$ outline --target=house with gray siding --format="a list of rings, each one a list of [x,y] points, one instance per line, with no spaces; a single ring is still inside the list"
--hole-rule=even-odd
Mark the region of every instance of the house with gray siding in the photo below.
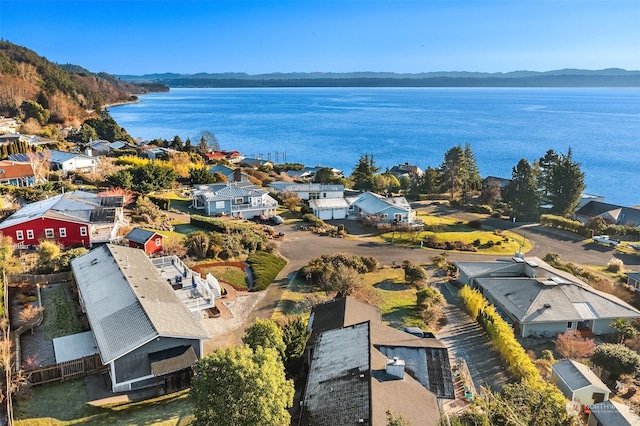
[[[270,196],[267,190],[261,188],[248,182],[229,182],[224,183],[205,185],[196,185],[191,193],[192,197],[192,203],[191,207],[204,211],[206,216],[223,215],[237,217],[250,218],[257,215],[262,215],[269,217],[276,215],[276,211],[278,206],[277,201]]]
[[[571,330],[580,331],[584,334],[609,334],[615,331],[608,325],[617,318],[632,320],[640,317],[640,311],[615,296],[597,290],[570,274],[555,268],[538,258],[524,258],[520,255],[515,257],[486,262],[456,262],[459,282],[479,290],[505,320],[513,326],[517,335],[521,337],[552,336]]]
[[[81,307],[87,316],[102,363],[108,368],[112,392],[123,392],[154,387],[160,393],[172,392],[189,386],[192,375],[192,367],[203,354],[203,341],[209,338],[208,334],[195,317],[185,306],[171,287],[143,251],[135,248],[106,244],[84,255],[72,260],[71,264],[78,290]]]

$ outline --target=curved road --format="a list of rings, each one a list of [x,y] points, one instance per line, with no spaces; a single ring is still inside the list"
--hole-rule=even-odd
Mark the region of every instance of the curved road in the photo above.
[[[227,342],[240,342],[243,330],[257,318],[270,319],[281,297],[294,273],[312,259],[322,255],[343,252],[377,258],[381,265],[391,265],[394,260],[399,264],[406,260],[421,264],[429,263],[431,257],[441,254],[443,250],[399,247],[380,242],[368,235],[354,221],[343,221],[350,235],[346,238],[335,238],[317,235],[309,231],[299,230],[299,225],[280,225],[277,230],[286,232],[286,237],[277,243],[279,252],[287,259],[288,263],[251,313],[240,330],[236,330]],[[561,231],[535,224],[514,223],[499,219],[457,211],[441,206],[424,208],[423,204],[417,207],[443,215],[453,215],[462,220],[481,219],[485,228],[510,230],[526,237],[532,244],[533,248],[524,255],[542,258],[549,252],[558,253],[562,260],[584,265],[606,265],[614,255],[623,260],[624,264],[640,271],[640,256],[621,253],[609,248],[592,243],[584,243],[584,239],[569,232]],[[450,261],[479,261],[496,259],[496,255],[472,253],[448,252]]]

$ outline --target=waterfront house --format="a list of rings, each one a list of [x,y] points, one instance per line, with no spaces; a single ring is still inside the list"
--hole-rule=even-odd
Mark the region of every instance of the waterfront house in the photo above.
[[[0,134],[12,133],[16,133],[19,129],[21,126],[15,119],[11,118],[5,118],[4,116],[0,116]]]
[[[551,383],[556,385],[569,401],[576,402],[583,406],[600,402],[607,401],[611,392],[607,386],[590,370],[588,366],[570,359],[551,365]]]
[[[101,197],[91,193],[80,191],[74,191],[55,196],[48,199],[28,204],[23,207],[0,223],[0,233],[13,239],[14,243],[20,247],[37,246],[44,240],[53,240],[64,246],[81,246],[90,247],[94,244],[109,242],[115,239],[120,228],[128,224],[123,215],[123,196]]]
[[[276,215],[277,201],[268,194],[268,191],[261,188],[248,182],[228,182],[224,183],[205,185],[196,185],[191,192],[192,200],[192,207],[196,209],[203,210],[205,215],[209,216],[218,215],[227,215],[238,217],[250,218],[255,216],[262,215],[269,217]]]
[[[424,173],[422,169],[415,165],[411,165],[408,163],[398,165],[394,165],[388,172],[399,179],[405,177],[409,178],[413,182],[415,182],[422,177]]]
[[[128,242],[129,247],[142,249],[148,256],[163,251],[163,246],[164,236],[154,231],[141,228],[134,228],[124,237]]]
[[[265,160],[261,158],[246,158],[247,157],[244,158],[238,162],[239,164],[245,167],[252,168],[256,169],[260,167],[267,167],[271,168],[275,165],[274,164],[273,162],[269,160]]]
[[[0,162],[0,185],[7,185],[19,187],[32,186],[37,182],[32,164],[25,162],[17,162],[4,160]]]
[[[192,367],[203,354],[203,341],[209,338],[208,334],[142,250],[116,245],[106,244],[70,262],[78,290],[81,307],[87,316],[102,363],[108,367],[111,391],[123,392],[155,388],[158,394],[173,392],[188,387],[193,374]]]
[[[587,424],[590,426],[635,426],[640,425],[640,417],[628,406],[620,402],[609,400],[594,404],[588,406],[589,415]]]
[[[538,258],[525,258],[518,256],[509,259],[499,259],[495,261],[475,262],[456,262],[459,282],[479,290],[505,320],[512,325],[516,334],[521,337],[552,336],[571,330],[581,331],[583,335],[594,335],[609,334],[615,331],[608,325],[617,318],[632,320],[640,318],[640,311],[615,296],[597,290],[570,274],[555,268]]]

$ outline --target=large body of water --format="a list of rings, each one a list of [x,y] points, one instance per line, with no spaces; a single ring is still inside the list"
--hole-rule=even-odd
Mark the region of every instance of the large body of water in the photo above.
[[[197,144],[197,134],[203,130],[214,132],[222,149],[240,151],[246,156],[257,156],[277,162],[294,162],[335,167],[350,175],[361,154],[370,153],[382,169],[407,162],[423,168],[440,166],[446,151],[456,145],[470,144],[482,176],[510,177],[512,169],[520,159],[537,160],[549,149],[564,153],[570,148],[586,175],[587,193],[605,196],[607,202],[629,206],[640,204],[640,89],[542,88],[279,88],[273,89],[173,89],[167,93],[156,93],[142,96],[140,102],[110,108],[113,118],[134,137],[172,139],[176,134]]]

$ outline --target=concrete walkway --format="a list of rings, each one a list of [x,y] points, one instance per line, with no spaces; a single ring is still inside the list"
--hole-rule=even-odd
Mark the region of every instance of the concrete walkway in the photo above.
[[[450,358],[454,360],[460,358],[465,360],[477,392],[482,387],[487,387],[493,391],[500,391],[503,385],[510,383],[510,379],[499,355],[495,350],[489,338],[480,325],[463,310],[461,302],[457,295],[457,289],[448,283],[440,286],[447,303],[444,309],[448,324],[440,330],[435,336],[448,346]]]

